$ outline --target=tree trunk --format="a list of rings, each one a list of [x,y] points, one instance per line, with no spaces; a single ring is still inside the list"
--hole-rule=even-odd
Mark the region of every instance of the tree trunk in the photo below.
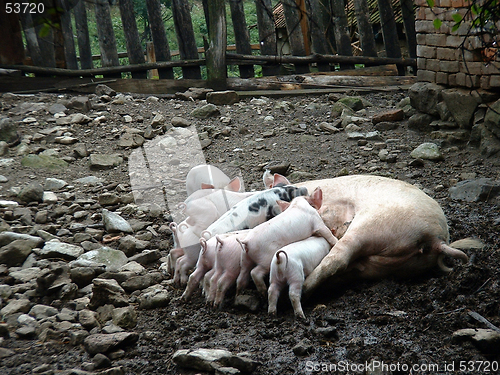
[[[122,23],[124,30],[128,30],[123,34],[125,35],[129,64],[140,64],[145,62],[144,51],[141,45],[136,22],[134,9],[132,0],[119,0],[119,4]],[[132,77],[138,79],[147,79],[147,73],[145,72],[132,72]]]
[[[355,13],[357,21],[360,42],[360,46],[362,50],[364,56],[377,57],[377,53],[373,31],[373,29],[369,19],[369,8],[366,0],[354,0]]]
[[[347,18],[344,4],[344,0],[332,0],[332,7],[334,18],[334,23],[336,42],[337,49],[337,53],[344,56],[352,56],[352,48],[349,33]],[[342,69],[353,69],[355,66],[348,64],[341,64],[340,67]]]
[[[224,90],[227,86],[226,47],[227,49],[227,34],[225,8],[224,0],[212,0],[208,3],[209,23],[209,48],[206,52],[207,82],[209,87],[213,88],[215,90]]]
[[[277,44],[275,27],[272,8],[271,0],[255,0],[260,44],[260,51],[261,55],[268,55],[277,56]],[[262,66],[263,75],[275,75],[279,74],[279,65],[274,66]]]
[[[236,50],[238,54],[244,54],[251,55],[252,53],[250,42],[250,38],[247,26],[244,10],[243,2],[240,0],[229,0],[235,38]],[[243,78],[247,78],[254,77],[254,70],[253,65],[239,65],[240,77]]]
[[[84,0],[79,0],[76,4],[73,10],[75,21],[78,44],[79,51],[80,55],[80,61],[81,69],[92,69],[93,66],[91,49],[89,37],[88,24],[86,11],[85,4]]]
[[[172,0],[172,10],[174,22],[179,48],[180,58],[183,60],[194,60],[199,58],[192,23],[188,0]],[[194,79],[201,79],[201,73],[199,68],[195,67],[182,67],[183,74],[183,78]]]
[[[155,51],[156,61],[171,61],[171,56],[168,40],[167,40],[161,13],[161,7],[158,0],[146,0],[146,2],[152,37]],[[159,69],[159,75],[160,79],[174,79],[173,69]]]

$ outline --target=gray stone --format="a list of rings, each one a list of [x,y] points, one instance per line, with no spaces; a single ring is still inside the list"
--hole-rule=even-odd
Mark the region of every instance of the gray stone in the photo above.
[[[89,266],[90,267],[79,267],[71,268],[70,272],[70,276],[71,280],[81,288],[86,286],[90,284],[97,274],[97,267],[93,267]]]
[[[320,130],[325,131],[329,133],[334,134],[342,130],[336,127],[332,124],[327,122],[320,122],[318,126]]]
[[[314,347],[312,343],[307,339],[303,339],[297,344],[292,348],[293,351],[296,356],[305,356],[310,354],[314,352]]]
[[[415,159],[421,158],[419,159],[438,161],[443,160],[443,156],[440,150],[438,145],[434,143],[424,143],[420,145],[409,154]]]
[[[136,148],[141,146],[144,144],[145,140],[140,134],[135,134],[127,132],[121,136],[117,144],[121,147],[128,148],[126,147],[132,148]]]
[[[199,107],[195,109],[191,112],[191,116],[196,117],[194,118],[205,119],[211,117],[220,115],[220,112],[216,105],[210,103],[200,107]]]
[[[498,100],[490,106],[487,111],[484,120],[484,124],[488,130],[498,138],[500,139],[500,100]]]
[[[424,82],[418,82],[410,87],[409,92],[410,101],[412,106],[421,112],[431,115],[438,116],[438,103],[442,100],[442,95],[443,87],[432,83]]]
[[[58,103],[51,105],[48,109],[49,113],[53,114],[60,113],[66,113],[68,110],[68,108],[64,105],[60,103]]]
[[[474,180],[466,180],[458,182],[455,186],[449,189],[450,197],[455,200],[462,200],[470,202],[485,201],[494,197],[500,192],[500,181],[495,181],[489,178],[481,178]]]
[[[413,115],[408,119],[408,128],[415,130],[422,131],[429,131],[433,128],[430,127],[431,122],[435,120],[435,117],[432,116],[428,114],[422,113],[417,113]]]
[[[480,350],[485,353],[491,354],[495,354],[499,352],[500,348],[500,332],[492,329],[483,329],[477,328],[475,329],[470,328],[466,329],[462,329],[454,332],[452,336],[452,341],[459,342],[470,341]]]
[[[89,251],[83,254],[78,257],[77,261],[87,261],[91,263],[98,265],[102,264],[106,266],[106,271],[116,271],[128,262],[128,258],[122,251],[113,249],[108,247],[102,247],[95,250]]]
[[[360,110],[364,108],[363,100],[359,97],[348,96],[338,100],[337,103],[340,103],[345,105],[354,111],[356,111]]]
[[[97,312],[86,309],[83,309],[78,312],[78,321],[85,329],[90,330],[95,327],[98,327],[99,325],[97,318]]]
[[[31,154],[23,157],[21,163],[23,166],[37,169],[41,169],[40,168],[53,170],[66,168],[69,164],[67,162],[57,157],[48,155],[39,154],[37,155]]]
[[[135,254],[138,250],[141,251],[145,249],[149,243],[148,241],[142,241],[130,235],[127,235],[119,240],[119,249],[123,251],[127,256],[131,256]]]
[[[237,295],[234,301],[234,305],[235,307],[254,312],[258,311],[260,305],[260,301],[258,297],[251,295]]]
[[[38,320],[46,319],[46,318],[57,315],[59,311],[54,307],[46,305],[39,304],[35,305],[30,309],[29,314],[34,317]]]
[[[145,250],[140,253],[133,256],[128,259],[130,261],[135,261],[140,264],[142,265],[146,265],[154,262],[160,259],[161,258],[161,254],[159,250],[155,249],[156,250]]]
[[[93,120],[89,117],[81,113],[74,113],[70,118],[70,124],[86,124],[92,121]]]
[[[218,368],[223,366],[221,361],[227,360],[233,356],[230,351],[223,349],[207,349],[201,348],[192,350],[188,349],[182,349],[175,352],[172,358],[173,362],[181,367],[204,371],[214,372]]]
[[[91,154],[89,160],[89,166],[91,170],[101,170],[110,169],[118,166],[123,163],[123,157],[118,154]]]
[[[5,306],[0,310],[0,316],[6,316],[18,313],[28,313],[32,305],[32,303],[27,299],[15,299],[17,300],[12,300]]]
[[[473,126],[470,138],[470,142],[480,142],[480,152],[488,158],[500,152],[500,139],[495,136],[486,126],[486,125],[482,123]]]
[[[94,176],[89,176],[81,178],[80,178],[74,181],[81,184],[83,184],[93,186],[97,185],[102,184],[103,180],[101,178]]]
[[[145,293],[144,293],[139,296],[139,309],[153,309],[168,306],[171,300],[171,297],[168,291],[160,287],[154,286],[156,287],[151,287],[147,289]]]
[[[44,185],[44,189],[48,191],[57,191],[67,186],[67,182],[61,179],[53,178],[46,178]]]
[[[200,100],[206,99],[207,92],[208,93],[213,91],[212,89],[202,88],[195,88],[193,87],[182,93],[178,92],[175,94],[178,99],[189,101],[193,99],[195,100],[199,99]]]
[[[44,192],[43,188],[39,183],[35,182],[33,182],[22,189],[18,195],[18,198],[24,202],[28,203],[33,202],[41,202],[43,199],[43,192]]]
[[[122,347],[134,345],[137,343],[139,336],[136,332],[119,332],[112,334],[94,334],[89,336],[85,338],[84,343],[85,350],[91,355],[94,355],[98,353],[105,353]]]
[[[140,264],[138,262],[132,261],[119,268],[118,272],[132,272],[137,275],[141,275],[145,273],[146,273],[146,269]]]
[[[80,96],[73,96],[67,104],[66,107],[70,109],[74,109],[79,111],[88,112],[91,108],[90,102],[88,97]]]
[[[5,117],[0,119],[0,141],[4,141],[8,144],[12,145],[19,141],[19,136],[17,133],[18,127],[16,123],[9,118]]]
[[[89,154],[89,153],[85,144],[81,143],[78,144],[73,147],[73,154],[75,158],[83,158],[88,156]]]
[[[84,253],[84,249],[79,246],[57,241],[58,240],[52,240],[47,242],[46,242],[43,248],[36,251],[38,255],[44,258],[62,258],[68,260],[73,260],[77,258]]]
[[[181,117],[176,116],[172,118],[171,121],[172,126],[177,127],[188,127],[191,125],[190,121],[185,119]]]
[[[30,326],[25,326],[27,325],[23,326],[22,326],[16,329],[15,332],[21,340],[22,339],[32,339],[36,337],[36,327]]]
[[[27,267],[29,268],[24,268],[17,271],[12,271],[9,275],[17,281],[22,283],[26,283],[32,280],[35,280],[39,275],[41,271],[42,270],[38,267]]]
[[[4,264],[9,267],[21,265],[31,253],[34,247],[32,241],[28,240],[16,240],[0,248],[0,264]]]
[[[117,92],[108,86],[103,84],[100,84],[96,86],[95,90],[95,94],[98,96],[106,95],[111,96],[115,96]]]
[[[478,97],[471,94],[470,90],[455,88],[442,90],[441,94],[446,106],[457,124],[464,129],[470,129],[472,125],[472,121],[474,113],[478,105]]]
[[[99,205],[103,206],[116,205],[120,203],[120,198],[117,194],[109,192],[106,192],[98,196]]]
[[[129,329],[134,328],[137,324],[137,314],[133,306],[125,306],[127,307],[115,308],[112,313],[112,319],[114,324],[120,327],[125,329]]]
[[[92,289],[92,297],[88,306],[93,309],[103,305],[110,304],[116,307],[121,307],[126,306],[129,304],[123,289],[116,280],[112,279],[105,279],[97,278],[93,280]]]
[[[396,162],[397,158],[397,154],[390,154],[388,150],[387,149],[384,149],[380,150],[378,155],[381,161],[385,162],[392,163]]]
[[[381,121],[383,122],[378,122],[375,126],[375,128],[379,131],[385,131],[394,130],[398,128],[400,124],[397,122],[393,122]]]
[[[7,143],[4,141],[0,141],[0,156],[3,156],[8,155],[9,151],[9,147]]]
[[[115,232],[119,232],[132,233],[133,231],[129,223],[123,218],[119,215],[106,209],[102,209],[102,218],[106,231],[111,233]]]
[[[231,105],[235,103],[239,102],[240,99],[238,94],[235,91],[229,90],[225,91],[221,91],[211,92],[207,93],[206,98],[207,102],[210,103],[217,105]]]
[[[147,288],[153,285],[158,284],[164,279],[162,272],[152,272],[145,275],[132,277],[121,284],[121,285],[126,291],[130,293],[136,290],[142,290]]]

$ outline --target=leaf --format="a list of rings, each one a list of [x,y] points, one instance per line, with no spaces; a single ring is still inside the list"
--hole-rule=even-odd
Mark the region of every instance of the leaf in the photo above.
[[[435,5],[435,1],[433,0],[426,0],[427,3],[429,7],[434,7]]]
[[[39,35],[39,37],[43,38],[48,36],[51,30],[51,26],[46,23],[40,28]]]
[[[441,27],[442,23],[443,22],[439,19],[435,19],[433,22],[434,27],[435,29],[439,29]]]
[[[452,18],[457,24],[461,22],[463,18],[460,14],[457,13],[452,15]]]
[[[460,26],[461,25],[457,23],[457,24],[454,25],[451,30],[453,31],[451,32],[457,31]]]

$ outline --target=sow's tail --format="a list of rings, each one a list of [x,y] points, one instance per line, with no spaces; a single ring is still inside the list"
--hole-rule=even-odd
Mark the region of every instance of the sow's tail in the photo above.
[[[453,248],[449,246],[443,242],[443,243],[439,244],[438,247],[439,256],[437,262],[440,269],[446,273],[450,273],[453,269],[446,266],[443,262],[444,257],[447,255],[453,258],[461,259],[464,263],[468,262],[468,257],[465,253],[460,250]]]

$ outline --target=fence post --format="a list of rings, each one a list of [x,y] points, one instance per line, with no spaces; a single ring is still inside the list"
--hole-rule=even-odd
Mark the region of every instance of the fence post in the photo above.
[[[337,52],[339,55],[346,56],[352,56],[352,48],[349,35],[347,18],[344,4],[344,0],[332,0],[332,8],[334,20],[334,25],[336,42]],[[355,65],[351,64],[340,64],[341,70],[346,69],[353,69]]]
[[[209,48],[206,52],[206,56],[207,76],[208,86],[216,90],[224,90],[227,86],[227,70],[226,61],[227,39],[225,5],[224,0],[213,0],[208,3],[209,25]]]
[[[18,15],[20,15],[21,24],[23,28],[29,53],[34,65],[37,66],[45,66],[38,40],[36,31],[35,30],[32,17],[30,13],[26,12],[22,12]]]
[[[75,21],[80,60],[81,69],[92,69],[93,66],[91,49],[89,37],[88,24],[86,11],[85,4],[85,0],[79,0],[76,4],[73,10]]]
[[[326,29],[324,23],[324,16],[323,12],[327,11],[320,4],[319,0],[309,0],[309,12],[310,18],[309,20],[313,52],[319,54],[329,54],[328,44],[326,38]],[[330,71],[330,64],[323,62],[318,62],[317,65],[319,71]]]
[[[229,0],[232,21],[234,30],[236,48],[237,54],[251,55],[252,51],[250,43],[250,38],[245,17],[243,1],[239,0]],[[254,70],[253,65],[239,65],[240,77],[243,78],[247,78],[254,77]]]
[[[390,0],[378,0],[378,6],[380,15],[380,19],[382,30],[383,39],[387,57],[401,58],[401,51],[393,9]],[[399,75],[404,75],[405,71],[404,66],[397,65]]]
[[[24,57],[24,51],[22,38],[18,15],[14,13],[6,14],[6,3],[2,0],[0,3],[1,8],[0,13],[0,34],[2,37],[2,41],[0,44],[0,61],[5,64],[22,64]]]
[[[160,4],[158,0],[146,0],[147,11],[149,20],[156,58],[157,61],[170,61],[171,57],[169,45],[166,35],[162,17]],[[174,79],[173,69],[171,68],[163,68],[158,70],[160,79]]]
[[[366,0],[354,0],[355,15],[357,20],[358,30],[359,34],[360,46],[363,52],[363,56],[372,57],[377,57],[377,53],[373,31],[373,29],[369,19],[369,8]]]
[[[106,0],[94,0],[97,31],[98,33],[101,56],[101,62],[103,67],[119,66],[119,61],[117,51],[116,41],[111,18],[109,6],[109,2]],[[115,74],[106,75],[106,77],[115,78],[121,78],[121,73]]]
[[[413,0],[400,0],[401,2],[402,13],[408,47],[409,55],[412,59],[417,57],[416,53],[417,45],[415,23],[415,15],[413,5],[414,5]]]
[[[134,9],[132,0],[119,0],[119,5],[123,29],[127,31],[124,34],[126,40],[126,44],[129,62],[131,64],[140,64],[145,62],[144,51],[141,45],[136,22]],[[136,79],[147,79],[147,71],[138,71],[136,72],[132,72],[132,77]]]
[[[298,7],[295,0],[282,0],[283,8],[285,19],[286,27],[292,55],[297,56],[305,56],[306,54],[303,35],[301,25],[301,21]],[[308,64],[295,64],[295,73],[309,73],[309,68]]]
[[[261,55],[268,55],[277,56],[277,43],[274,19],[273,16],[273,10],[271,0],[255,0],[260,44],[260,51]],[[262,67],[263,75],[267,76],[279,74],[279,65],[263,65]]]
[[[58,4],[63,11],[60,16],[61,21],[61,25],[62,35],[64,46],[64,53],[66,64],[66,68],[74,70],[78,70],[78,66],[73,35],[73,31],[71,18],[70,5],[67,0],[58,0]]]
[[[172,0],[172,10],[175,29],[179,47],[179,53],[182,60],[198,59],[199,57],[193,29],[188,0]],[[200,67],[183,67],[182,70],[183,74],[183,78],[192,79],[201,79]]]

